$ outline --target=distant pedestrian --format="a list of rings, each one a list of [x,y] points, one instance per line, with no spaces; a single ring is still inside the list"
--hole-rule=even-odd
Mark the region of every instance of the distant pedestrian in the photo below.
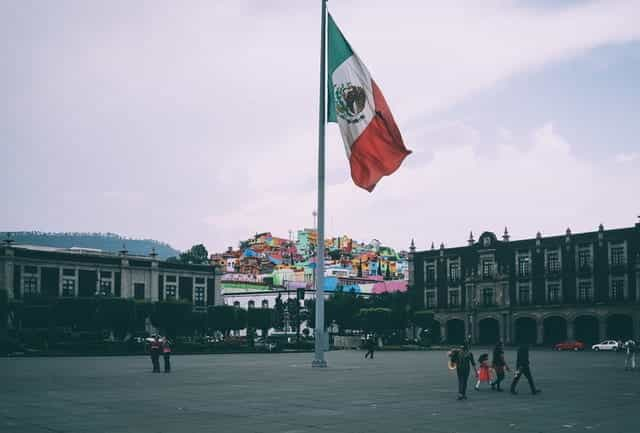
[[[513,394],[517,394],[516,388],[519,381],[522,375],[523,375],[527,378],[530,388],[532,394],[537,394],[541,392],[540,390],[535,387],[533,379],[531,373],[530,369],[529,352],[529,346],[526,344],[524,344],[519,347],[517,354],[516,369],[516,374],[511,384],[510,391]]]
[[[636,352],[638,351],[638,347],[633,339],[630,339],[625,342],[624,346],[625,354],[626,354],[625,359],[625,370],[632,370],[636,369]]]
[[[369,356],[372,360],[374,357],[374,353],[376,344],[375,342],[375,338],[376,337],[372,336],[370,338],[366,340],[365,345],[366,350],[367,348],[367,352],[365,354],[365,359]]]
[[[503,391],[500,386],[505,377],[505,370],[509,372],[509,368],[506,362],[504,355],[503,342],[498,342],[495,347],[493,352],[492,359],[492,366],[495,372],[496,378],[491,384],[491,389],[501,392]]]
[[[159,340],[158,335],[154,335],[150,343],[150,355],[152,363],[153,371],[155,374],[160,372],[159,360],[161,349],[161,343]]]
[[[478,377],[474,389],[479,392],[481,383],[491,384],[491,370],[489,364],[489,358],[488,354],[482,354],[478,359],[479,366],[478,371]]]
[[[462,349],[454,352],[453,353],[451,361],[455,365],[458,381],[458,400],[467,400],[466,392],[468,384],[468,381],[472,365],[477,378],[478,374],[476,364],[473,355],[470,351],[468,343],[465,343]]]
[[[164,360],[164,372],[168,374],[171,370],[170,358],[172,350],[171,347],[169,339],[165,336],[162,341],[162,352]]]

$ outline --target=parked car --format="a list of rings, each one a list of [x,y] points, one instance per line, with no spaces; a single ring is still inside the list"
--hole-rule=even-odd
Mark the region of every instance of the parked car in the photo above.
[[[592,346],[592,350],[597,351],[616,351],[621,350],[620,344],[617,341],[613,340],[606,340]]]
[[[580,351],[585,349],[585,345],[583,342],[579,341],[563,341],[565,342],[561,342],[554,345],[554,350],[561,351],[563,350]]]

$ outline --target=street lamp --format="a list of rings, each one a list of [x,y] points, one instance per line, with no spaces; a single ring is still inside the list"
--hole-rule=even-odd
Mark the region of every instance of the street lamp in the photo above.
[[[467,338],[470,343],[475,341],[474,340],[475,335],[474,330],[474,320],[477,315],[478,305],[479,307],[479,301],[475,297],[471,303],[471,310],[468,315],[468,328],[469,334]]]

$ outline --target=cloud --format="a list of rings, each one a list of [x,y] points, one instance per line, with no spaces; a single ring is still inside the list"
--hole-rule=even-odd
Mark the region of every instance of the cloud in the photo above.
[[[614,160],[619,163],[630,163],[640,159],[640,153],[636,152],[633,152],[629,153],[620,153],[616,155],[615,154]]]
[[[629,226],[637,210],[628,198],[634,194],[635,185],[640,184],[640,161],[635,161],[623,169],[616,169],[612,163],[587,161],[577,157],[569,143],[555,132],[552,124],[546,124],[531,132],[521,143],[495,145],[499,149],[495,155],[485,155],[472,143],[438,149],[432,160],[418,166],[401,168],[397,173],[383,180],[372,194],[356,189],[350,181],[329,187],[327,193],[327,232],[332,235],[347,233],[365,241],[374,235],[386,243],[399,248],[407,247],[411,238],[415,238],[419,248],[426,248],[433,242],[456,246],[463,245],[471,229],[477,234],[488,229],[500,234],[506,225],[514,239],[532,238],[539,229],[545,235],[560,234],[569,226],[575,232],[595,230],[601,221],[608,227]],[[283,235],[293,222],[295,227],[301,227],[310,220],[309,216],[314,204],[313,197],[308,197],[291,206],[287,195],[275,195],[216,218],[212,222],[233,229],[254,227],[259,224]],[[281,213],[273,214],[273,208],[281,209]]]
[[[5,29],[7,42],[0,51],[10,66],[0,72],[6,104],[0,105],[0,141],[9,145],[0,150],[0,158],[12,162],[4,167],[0,201],[13,203],[2,215],[5,224],[55,230],[102,230],[164,239],[181,248],[203,241],[212,249],[220,249],[260,227],[274,231],[310,225],[316,186],[319,46],[319,4],[307,2],[269,2],[228,0],[215,2],[140,1],[28,3],[0,5],[0,28]],[[335,125],[329,126],[327,144],[328,205],[376,222],[353,225],[334,212],[326,224],[337,231],[356,230],[362,238],[374,236],[399,242],[405,228],[386,229],[409,209],[428,192],[430,204],[417,219],[444,234],[458,220],[468,222],[487,212],[482,205],[446,219],[433,220],[433,209],[447,209],[469,194],[480,179],[467,177],[466,171],[488,161],[473,157],[480,149],[495,158],[507,151],[523,156],[525,151],[502,147],[479,136],[459,118],[434,123],[429,117],[515,75],[576,56],[596,47],[640,38],[640,1],[610,1],[590,2],[559,9],[534,9],[503,0],[441,2],[404,1],[401,8],[381,0],[371,0],[364,9],[359,1],[329,2],[332,13],[382,89],[413,153],[407,162],[407,170],[383,182],[372,197],[352,187],[344,151]],[[129,208],[104,206],[97,191],[125,192],[131,189],[141,194]],[[471,166],[462,168],[446,162],[457,157]],[[435,184],[447,193],[420,189]],[[47,179],[44,183],[24,174],[33,173]],[[557,190],[551,187],[546,195],[555,196]],[[82,209],[82,213],[70,213],[65,209]],[[467,188],[458,185],[461,175]]]

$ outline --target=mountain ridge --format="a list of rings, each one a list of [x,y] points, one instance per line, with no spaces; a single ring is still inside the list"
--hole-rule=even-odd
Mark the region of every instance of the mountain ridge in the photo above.
[[[154,249],[160,258],[165,259],[169,257],[178,256],[181,252],[167,243],[151,239],[137,239],[124,237],[118,234],[109,232],[105,233],[73,232],[51,232],[29,231],[16,231],[18,232],[4,232],[1,239],[6,239],[8,233],[10,234],[10,238],[19,244],[25,244],[63,248],[79,247],[80,248],[93,248],[111,252],[116,252],[121,250],[124,246],[131,254],[138,255],[148,255]]]

